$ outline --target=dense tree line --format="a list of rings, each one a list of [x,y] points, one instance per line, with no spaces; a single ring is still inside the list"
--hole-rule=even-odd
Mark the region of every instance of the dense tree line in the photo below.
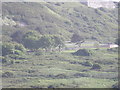
[[[24,47],[32,50],[36,50],[40,48],[45,49],[47,51],[57,47],[60,49],[63,45],[64,47],[63,38],[57,35],[41,35],[36,31],[29,31],[25,33],[21,31],[18,31],[16,32],[11,36],[13,41],[15,41],[19,43],[21,43],[25,46]]]
[[[34,51],[38,50],[39,48],[44,49],[47,51],[50,51],[56,49],[54,48],[58,48],[58,51],[60,51],[60,50],[64,45],[63,40],[60,36],[54,35],[40,35],[38,32],[34,31],[29,31],[26,33],[20,32],[22,31],[18,31],[16,32],[11,36],[13,41],[11,42],[4,42],[2,45],[2,56],[9,55],[9,54],[13,54],[21,52],[23,52],[27,49]]]

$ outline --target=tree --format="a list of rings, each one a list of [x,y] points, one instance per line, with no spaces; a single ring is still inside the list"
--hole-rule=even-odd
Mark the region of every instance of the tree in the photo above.
[[[54,42],[54,46],[56,47],[60,45],[62,45],[60,46],[64,45],[63,40],[61,37],[57,36],[53,36]]]
[[[38,49],[39,48],[38,43],[37,43],[40,37],[40,34],[35,31],[30,31],[26,33],[23,38],[23,44],[26,48],[31,49]]]
[[[53,36],[54,42],[54,47],[59,47],[59,52],[64,45],[63,40],[63,39],[58,36]]]
[[[49,36],[45,35],[41,37],[38,42],[39,42],[39,46],[42,48],[46,49],[46,52],[49,48],[50,50],[53,45],[53,41],[54,42],[52,38]]]
[[[79,34],[74,33],[76,34],[73,34],[72,38],[71,36],[71,42],[78,42],[83,40],[83,36],[82,38]]]

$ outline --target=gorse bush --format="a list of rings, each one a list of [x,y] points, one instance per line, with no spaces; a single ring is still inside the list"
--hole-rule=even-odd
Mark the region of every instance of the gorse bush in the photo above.
[[[18,50],[14,50],[14,54],[18,55],[22,55],[24,53],[22,51]]]
[[[93,64],[92,68],[90,69],[101,69],[102,67],[98,64]]]
[[[2,64],[6,63],[7,61],[5,57],[0,58],[2,59]]]
[[[94,65],[90,62],[86,61],[87,62],[83,62],[82,65],[90,67]]]
[[[3,43],[2,46],[2,56],[9,55],[7,54],[12,54],[13,52],[14,47],[13,44],[9,43]]]
[[[10,78],[14,77],[14,74],[11,72],[4,72],[2,75],[2,77]]]
[[[90,50],[84,49],[80,49],[74,53],[72,53],[73,55],[82,56],[90,56],[92,54]]]
[[[14,43],[8,42],[6,42],[2,44],[2,56],[8,55],[11,54],[17,54],[24,53],[26,50],[22,44]]]
[[[21,44],[16,43],[15,46],[15,50],[20,50],[18,51],[25,52],[26,51],[25,47]]]

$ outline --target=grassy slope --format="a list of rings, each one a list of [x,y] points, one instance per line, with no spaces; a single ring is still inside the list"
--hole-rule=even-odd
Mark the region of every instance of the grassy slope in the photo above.
[[[21,21],[22,20],[28,23],[28,26],[21,29],[25,30],[29,30],[30,29],[39,31],[42,34],[57,34],[62,36],[67,39],[70,39],[71,35],[76,32],[82,36],[87,39],[91,39],[93,38],[101,42],[114,42],[115,37],[116,39],[117,31],[117,9],[113,10],[109,10],[105,9],[104,10],[89,8],[79,3],[59,3],[59,5],[58,5],[55,3],[3,3],[3,17],[9,16],[12,20],[13,19],[15,18],[17,21]],[[16,30],[19,28],[13,28]],[[11,15],[15,17],[13,18],[12,16],[11,18]],[[4,31],[4,27],[6,27],[5,25],[3,28]]]

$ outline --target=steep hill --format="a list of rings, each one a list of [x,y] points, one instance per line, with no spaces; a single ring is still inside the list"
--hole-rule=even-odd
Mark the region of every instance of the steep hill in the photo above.
[[[4,40],[7,41],[11,40],[11,34],[18,30],[21,30],[25,32],[28,30],[35,30],[39,32],[41,34],[54,34],[63,36],[66,40],[70,40],[71,36],[75,33],[79,33],[78,34],[86,39],[90,39],[95,40],[101,42],[114,42],[117,37],[118,29],[117,25],[118,21],[118,17],[117,8],[111,10],[103,8],[95,9],[88,7],[80,3],[66,3],[68,2],[60,3],[43,2],[41,3],[32,3],[28,2],[20,3],[15,2],[13,3],[3,3],[2,7],[3,29],[3,36],[5,37]]]

